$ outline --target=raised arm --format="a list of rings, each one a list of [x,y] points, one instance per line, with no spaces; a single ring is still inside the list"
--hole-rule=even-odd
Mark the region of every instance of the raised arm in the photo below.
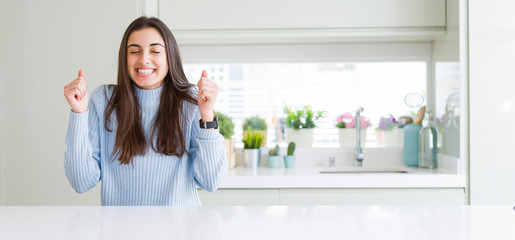
[[[64,87],[64,95],[71,108],[68,127],[65,139],[66,143],[66,148],[64,162],[65,173],[68,180],[74,189],[79,193],[85,192],[94,187],[100,181],[100,128],[101,130],[99,115],[95,109],[94,101],[89,102],[89,112],[88,107],[89,97],[87,93],[87,85],[83,71],[79,69],[79,77]],[[92,96],[98,95],[98,90]]]
[[[221,183],[227,172],[227,163],[225,155],[225,149],[222,144],[223,138],[220,134],[218,129],[200,129],[199,120],[206,122],[214,121],[214,106],[218,93],[218,87],[216,83],[208,78],[206,69],[204,70],[200,79],[197,84],[198,88],[198,111],[193,119],[191,130],[190,156],[193,162],[192,167],[193,174],[198,186],[211,192],[216,190]]]

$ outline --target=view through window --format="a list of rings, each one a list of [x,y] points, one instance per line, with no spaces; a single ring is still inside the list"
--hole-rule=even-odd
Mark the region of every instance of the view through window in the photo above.
[[[426,96],[427,76],[427,62],[360,62],[346,63],[341,63],[258,63],[226,64],[185,64],[184,68],[186,75],[191,83],[197,83],[200,78],[199,74],[205,68],[208,72],[209,78],[218,83],[220,90],[215,109],[231,117],[235,123],[235,139],[241,143],[242,123],[245,118],[257,115],[265,119],[268,126],[267,146],[271,146],[277,143],[284,145],[284,139],[279,139],[280,120],[285,117],[283,110],[284,106],[289,106],[293,108],[300,108],[305,105],[310,105],[314,111],[326,111],[326,117],[319,121],[315,130],[313,147],[338,147],[338,131],[335,126],[337,116],[348,112],[354,115],[357,107],[361,105],[364,109],[362,115],[370,119],[372,126],[367,128],[367,147],[377,146],[375,130],[378,126],[381,117],[391,113],[396,118],[402,115],[410,115],[418,110],[406,105],[404,99],[407,94],[414,93]]]

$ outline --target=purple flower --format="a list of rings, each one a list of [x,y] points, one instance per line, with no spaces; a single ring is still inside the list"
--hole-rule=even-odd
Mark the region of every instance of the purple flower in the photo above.
[[[400,126],[399,125],[397,121],[392,114],[389,114],[385,116],[380,118],[380,120],[379,125],[377,129],[385,131],[389,131],[396,127]]]

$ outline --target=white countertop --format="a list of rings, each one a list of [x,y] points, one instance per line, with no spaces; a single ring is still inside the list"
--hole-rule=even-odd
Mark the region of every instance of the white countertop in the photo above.
[[[237,152],[237,167],[229,170],[222,184],[219,189],[255,189],[260,188],[264,189],[293,188],[465,188],[467,179],[465,174],[460,172],[461,166],[459,159],[445,155],[439,154],[438,168],[434,169],[409,168],[413,173],[349,173],[319,174],[319,169],[328,167],[328,155],[335,156],[336,167],[354,166],[353,148],[297,148],[296,153],[296,158],[295,168],[284,168],[283,164],[279,169],[268,168],[268,158],[266,154],[262,155],[261,167],[256,169],[242,167],[241,148]],[[363,162],[363,167],[406,167],[402,159],[402,148],[364,148],[365,158]],[[266,152],[265,148],[262,152]]]
[[[454,240],[469,239],[515,239],[515,211],[512,206],[259,206],[199,207],[13,207],[1,206],[0,211],[0,239],[50,239],[54,240],[93,239],[125,240],[132,239],[227,239],[296,239],[393,239],[397,240],[410,239],[450,239]]]
[[[408,173],[339,173],[321,174],[317,171],[321,168],[280,168],[276,169],[264,167],[254,169],[250,168],[236,167],[228,171],[227,175],[219,189],[244,188],[465,188],[466,184],[466,176],[461,174],[444,169],[431,169],[409,168],[414,172]]]

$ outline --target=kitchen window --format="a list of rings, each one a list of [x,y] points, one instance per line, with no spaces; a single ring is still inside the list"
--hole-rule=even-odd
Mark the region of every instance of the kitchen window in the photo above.
[[[338,132],[335,126],[335,120],[338,115],[348,112],[355,114],[356,106],[362,106],[365,110],[362,114],[370,119],[372,127],[367,128],[367,147],[373,147],[378,146],[375,131],[381,117],[387,114],[392,114],[397,118],[401,115],[410,115],[418,110],[406,105],[404,99],[407,94],[415,93],[426,97],[427,79],[427,61],[371,61],[353,62],[349,61],[313,62],[287,62],[283,61],[272,63],[219,63],[190,63],[184,65],[185,73],[192,84],[197,82],[203,69],[208,70],[209,78],[218,83],[220,90],[215,109],[232,117],[235,124],[235,139],[241,144],[242,123],[245,118],[256,115],[266,119],[268,127],[267,145],[272,146],[278,143],[284,145],[284,139],[280,139],[281,121],[284,106],[301,107],[308,104],[316,111],[322,110],[327,112],[326,117],[320,120],[315,131],[313,147],[338,147]]]

